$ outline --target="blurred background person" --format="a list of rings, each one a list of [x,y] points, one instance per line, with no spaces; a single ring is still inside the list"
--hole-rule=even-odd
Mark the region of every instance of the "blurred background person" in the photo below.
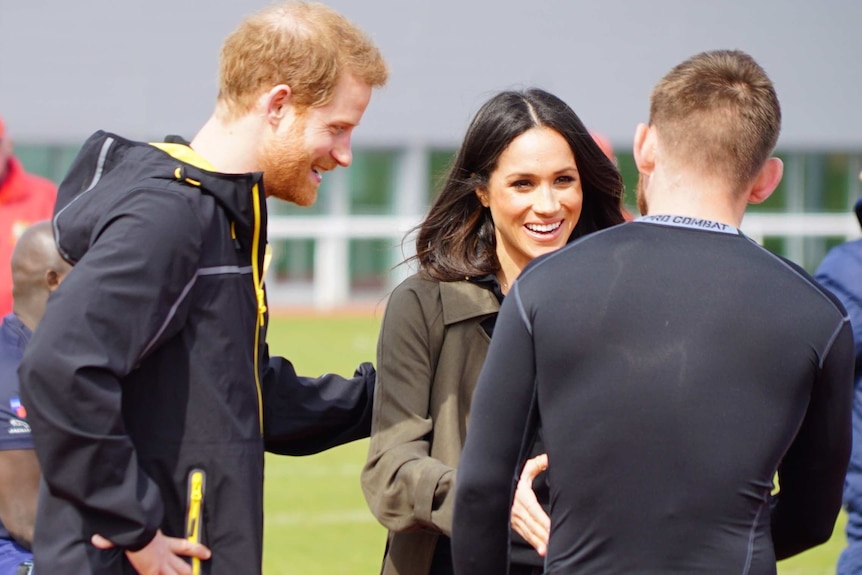
[[[838,575],[862,575],[862,239],[841,244],[830,250],[815,273],[815,278],[841,300],[849,315],[855,343],[855,376],[852,420],[853,426],[853,444],[850,461],[844,485],[844,505],[847,512],[847,523],[846,528],[847,546],[840,555],[837,570]],[[856,215],[862,226],[862,197],[855,204]]]
[[[416,251],[420,271],[397,286],[389,299],[378,342],[378,375],[369,456],[362,474],[363,491],[373,514],[389,531],[382,571],[385,575],[439,575],[453,573],[450,544],[456,468],[466,436],[472,395],[493,331],[500,305],[515,279],[533,259],[562,247],[572,240],[623,222],[620,206],[623,185],[619,173],[587,131],[580,119],[562,100],[542,90],[532,89],[523,92],[503,91],[486,102],[474,117],[441,190],[417,232]],[[522,539],[513,553],[510,574],[542,573],[543,559]],[[543,452],[540,442],[532,452]]]
[[[57,188],[53,182],[37,175],[26,172],[20,162],[13,154],[12,141],[7,131],[2,117],[0,117],[0,317],[8,314],[12,309],[12,279],[10,273],[10,262],[14,246],[18,238],[28,226],[37,221],[50,218],[53,212]]]
[[[13,311],[4,317],[0,326],[0,575],[24,575],[32,566],[32,542],[40,473],[25,409],[20,400],[17,371],[25,346],[44,313],[49,294],[54,291],[72,267],[60,257],[55,245],[50,221],[41,221],[27,228],[20,237],[11,255],[11,274],[13,285]]]
[[[608,158],[612,162],[616,165],[617,161],[612,145],[609,139],[602,134],[593,130],[590,130],[590,134],[595,142]]]
[[[617,159],[612,145],[609,139],[601,133],[590,129],[590,134],[599,147],[616,167],[618,164]],[[630,221],[634,219],[634,216],[627,210],[623,208],[622,211],[623,216],[626,221]]]

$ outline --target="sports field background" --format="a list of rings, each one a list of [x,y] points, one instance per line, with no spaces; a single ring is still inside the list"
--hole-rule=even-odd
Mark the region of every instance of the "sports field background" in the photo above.
[[[378,572],[385,541],[385,531],[374,519],[367,508],[359,486],[359,474],[366,455],[367,445],[366,439],[317,455],[297,458],[268,455],[266,463],[265,500],[264,575],[374,575]],[[292,360],[298,372],[304,375],[319,375],[327,371],[349,376],[361,361],[374,361],[377,334],[382,314],[382,305],[374,313],[322,316],[294,313],[276,315],[271,320],[268,340],[271,355],[283,355]],[[842,515],[830,542],[779,564],[779,575],[833,575],[837,557],[844,544],[843,526],[845,519]]]

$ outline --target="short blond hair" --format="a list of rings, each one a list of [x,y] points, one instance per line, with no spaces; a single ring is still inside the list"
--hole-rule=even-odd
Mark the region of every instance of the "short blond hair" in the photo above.
[[[781,125],[781,114],[779,101],[772,83],[763,69],[749,54],[735,50],[717,50],[696,55],[673,68],[654,88],[651,97],[650,124],[656,127],[665,152],[678,161],[700,166],[704,173],[726,177],[736,189],[741,189],[755,178],[776,147]]]
[[[295,102],[301,107],[325,105],[331,98],[336,82],[346,70],[373,87],[383,86],[388,78],[388,68],[380,52],[367,35],[338,12],[320,3],[286,2],[270,7],[246,17],[226,39],[221,50],[219,98],[234,116],[250,111],[262,92],[278,84],[290,85]]]

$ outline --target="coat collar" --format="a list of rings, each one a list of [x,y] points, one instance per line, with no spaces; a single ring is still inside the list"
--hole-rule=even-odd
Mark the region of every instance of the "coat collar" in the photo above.
[[[442,304],[444,325],[449,325],[476,317],[497,313],[499,311],[500,305],[492,291],[469,281],[456,281],[452,282],[440,282],[439,286]]]

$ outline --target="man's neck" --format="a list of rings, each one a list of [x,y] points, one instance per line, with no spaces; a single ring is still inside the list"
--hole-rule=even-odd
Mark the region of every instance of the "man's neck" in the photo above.
[[[13,312],[15,315],[32,333],[35,329],[39,319],[39,314],[31,312],[27,307],[18,305],[19,306],[13,306]]]
[[[650,215],[668,214],[710,220],[727,224],[738,228],[741,224],[747,203],[744,197],[734,191],[724,182],[717,178],[710,179],[695,175],[689,177],[685,174],[675,173],[672,178],[665,177],[659,171],[651,176],[648,194],[648,210]]]
[[[190,145],[193,149],[210,163],[220,173],[245,173],[259,170],[256,148],[259,136],[256,123],[247,116],[231,121],[223,121],[224,115],[217,110],[207,121],[193,139]]]

